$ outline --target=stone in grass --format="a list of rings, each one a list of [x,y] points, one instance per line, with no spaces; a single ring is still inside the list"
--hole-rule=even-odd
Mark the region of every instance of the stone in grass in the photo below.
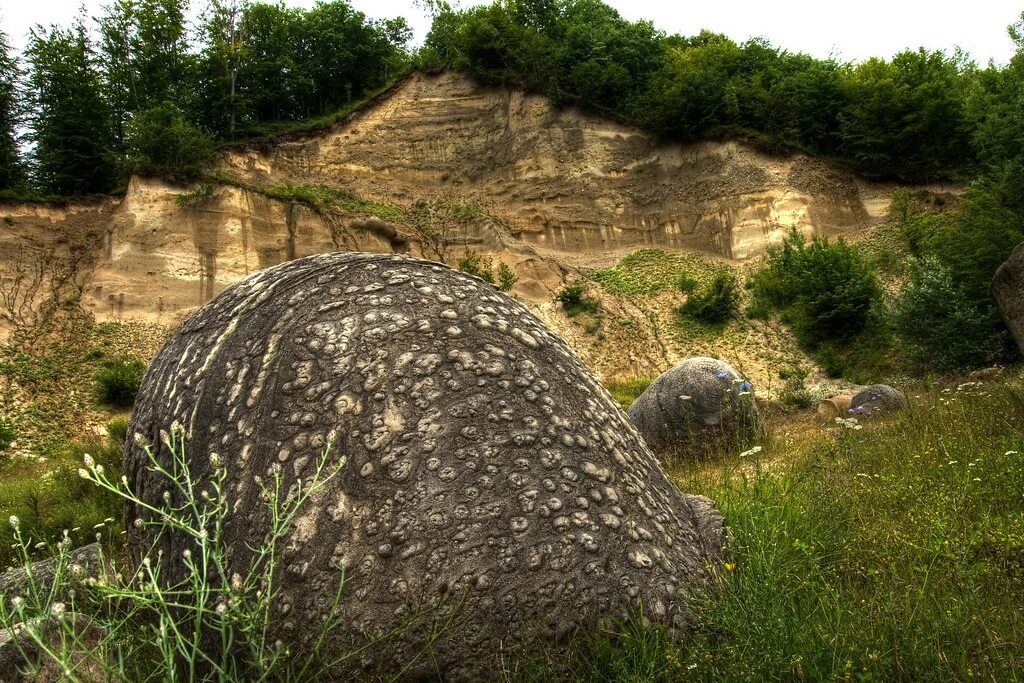
[[[691,619],[686,600],[706,587],[722,547],[722,519],[708,499],[679,492],[623,413],[568,346],[519,303],[480,280],[434,263],[404,257],[361,254],[325,254],[290,262],[257,273],[220,294],[186,322],[154,359],[141,387],[128,433],[152,444],[165,467],[171,460],[159,432],[178,420],[187,434],[189,463],[198,491],[210,481],[214,452],[226,466],[230,518],[224,531],[232,567],[244,567],[252,555],[248,547],[268,529],[268,516],[258,483],[279,468],[286,488],[312,475],[318,455],[331,442],[330,462],[345,462],[338,475],[300,513],[281,548],[271,641],[280,638],[297,657],[311,649],[332,604],[342,568],[346,575],[335,628],[318,659],[328,661],[393,632],[330,672],[329,676],[491,679],[501,659],[535,645],[557,653],[572,632],[633,612],[678,629]],[[159,506],[168,485],[149,470],[144,450],[129,437],[124,470],[141,499]],[[136,562],[153,547],[152,529],[135,527],[144,510],[128,506],[129,547]],[[177,559],[195,542],[170,532],[154,547]],[[183,578],[184,562],[169,562],[160,575],[169,582]]]
[[[682,362],[658,377],[629,408],[629,416],[649,446],[656,452],[666,457],[685,457],[723,447],[744,447],[757,437],[758,412],[750,383],[746,381],[728,364],[723,361],[707,357],[695,357]]]
[[[883,384],[876,384],[865,387],[856,393],[851,400],[848,412],[855,416],[870,417],[893,413],[906,408],[908,404],[906,396],[899,390],[891,386]]]

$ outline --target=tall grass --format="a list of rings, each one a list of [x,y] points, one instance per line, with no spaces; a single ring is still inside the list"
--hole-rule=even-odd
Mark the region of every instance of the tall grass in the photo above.
[[[569,678],[576,680],[679,681],[842,680],[1018,680],[1024,670],[1024,447],[1024,387],[1017,382],[1003,387],[922,388],[910,409],[879,423],[837,425],[824,435],[775,426],[761,451],[719,456],[718,461],[690,464],[673,472],[682,489],[712,497],[726,518],[728,539],[720,589],[693,605],[697,613],[693,632],[684,640],[668,639],[662,630],[634,620],[581,640],[569,666]],[[507,678],[541,680],[545,676],[526,669]],[[556,669],[543,661],[536,667],[549,675]]]

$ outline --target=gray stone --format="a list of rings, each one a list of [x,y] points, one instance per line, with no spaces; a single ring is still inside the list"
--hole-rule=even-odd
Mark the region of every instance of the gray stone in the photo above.
[[[856,416],[861,415],[867,417],[893,413],[906,408],[908,404],[907,397],[899,390],[884,384],[877,384],[865,387],[856,393],[851,400],[848,412]]]
[[[751,386],[727,362],[707,357],[695,357],[682,362],[661,375],[639,396],[629,409],[629,416],[649,446],[659,454],[685,456],[727,444],[743,446],[757,435],[758,413]]]
[[[1012,334],[1020,351],[1024,355],[1024,243],[1020,243],[1013,251],[1004,263],[997,269],[990,287],[990,293],[996,302],[1001,315]]]
[[[273,636],[300,652],[308,650],[331,606],[341,567],[346,571],[340,625],[327,640],[325,657],[333,657],[402,625],[413,609],[425,610],[433,622],[450,624],[427,654],[423,652],[424,628],[407,628],[355,658],[360,669],[334,675],[390,676],[410,665],[403,675],[467,679],[491,678],[498,660],[534,643],[561,648],[572,631],[629,613],[642,605],[644,616],[679,629],[691,620],[686,600],[706,588],[722,548],[722,519],[709,500],[678,491],[624,414],[572,351],[522,305],[479,279],[412,257],[328,253],[263,270],[223,292],[184,324],[152,362],[141,388],[128,432],[152,443],[165,467],[171,458],[158,433],[178,420],[188,435],[190,466],[199,486],[210,478],[213,452],[228,464],[226,490],[233,507],[225,533],[234,567],[246,566],[248,545],[263,537],[269,521],[256,479],[280,466],[286,487],[312,474],[317,454],[333,438],[332,460],[347,459],[340,473],[301,514],[281,552]],[[124,464],[131,486],[145,501],[159,505],[167,486],[147,468],[145,452],[130,437]],[[130,549],[136,561],[152,547],[151,530],[132,523],[146,512],[129,505],[126,511]],[[165,557],[178,558],[192,541],[166,533],[156,546]],[[170,582],[182,577],[183,563],[170,562],[161,575]]]
[[[25,594],[30,588],[28,572],[31,572],[31,581],[34,586],[34,590],[40,594],[48,594],[52,592],[56,576],[57,564],[56,558],[50,558],[31,563],[27,572],[25,567],[14,567],[0,574],[0,597],[9,610],[11,598]],[[100,555],[98,543],[93,543],[68,552],[65,562],[64,571],[70,572],[75,579],[83,579],[90,576],[96,577],[100,572]],[[56,595],[56,599],[65,599],[66,595],[61,592]]]

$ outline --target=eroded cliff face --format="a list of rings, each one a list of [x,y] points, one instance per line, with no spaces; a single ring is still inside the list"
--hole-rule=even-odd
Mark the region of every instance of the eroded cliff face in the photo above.
[[[326,251],[406,252],[433,257],[407,222],[354,208],[323,213],[298,202],[270,198],[269,187],[321,185],[400,209],[418,201],[444,198],[481,208],[480,217],[461,224],[446,257],[453,264],[468,245],[508,264],[519,278],[513,292],[566,337],[593,367],[604,374],[656,372],[693,351],[691,342],[666,343],[654,310],[634,310],[635,302],[607,295],[604,308],[640,322],[635,327],[596,335],[584,333],[566,321],[550,298],[566,281],[581,279],[593,268],[607,266],[641,245],[700,252],[709,258],[736,264],[760,253],[795,227],[806,234],[857,235],[879,222],[889,202],[892,187],[870,183],[805,156],[770,157],[741,142],[660,145],[636,129],[571,109],[556,110],[542,98],[512,91],[480,88],[460,74],[413,75],[327,133],[223,153],[218,170],[225,182],[203,196],[154,180],[134,178],[123,198],[55,207],[0,205],[0,267],[10,273],[17,255],[72,262],[78,270],[74,284],[83,308],[99,319],[132,319],[172,326],[227,286],[260,269],[303,256]],[[760,354],[768,340],[751,343],[750,357]]]
[[[744,144],[709,142],[687,145],[660,145],[637,129],[572,109],[554,109],[544,98],[506,90],[482,89],[462,74],[446,73],[438,75],[414,74],[388,94],[325,136],[280,144],[269,150],[232,153],[224,159],[225,167],[241,177],[265,183],[318,183],[347,189],[360,196],[400,203],[448,192],[481,202],[511,227],[512,234],[526,243],[557,251],[592,253],[646,244],[703,251],[739,260],[762,252],[766,244],[780,239],[792,227],[827,235],[871,226],[888,206],[888,187],[869,183],[804,156],[769,157]]]

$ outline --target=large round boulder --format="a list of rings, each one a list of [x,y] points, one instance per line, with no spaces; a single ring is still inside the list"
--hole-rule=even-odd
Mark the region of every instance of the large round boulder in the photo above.
[[[848,412],[855,415],[861,415],[868,417],[896,412],[907,407],[908,403],[906,396],[899,390],[891,386],[883,384],[868,385],[856,393],[851,400]]]
[[[1016,246],[1008,258],[996,271],[990,286],[990,294],[995,301],[1003,319],[1014,338],[1019,350],[1024,354],[1024,242]]]
[[[187,440],[189,466],[199,491],[210,481],[218,463],[226,463],[225,489],[231,508],[224,534],[232,568],[244,567],[270,524],[260,482],[281,475],[284,489],[312,476],[321,450],[331,444],[330,462],[345,464],[297,517],[293,532],[281,548],[271,640],[279,637],[297,653],[308,651],[330,613],[341,568],[346,577],[335,628],[325,642],[325,660],[374,642],[334,675],[436,677],[451,679],[490,679],[499,659],[536,643],[557,649],[574,630],[640,610],[646,617],[678,628],[688,622],[687,600],[707,586],[722,540],[721,518],[707,499],[679,492],[618,406],[565,343],[519,303],[482,281],[437,264],[407,257],[340,253],[314,256],[264,270],[225,290],[185,323],[152,362],[141,387],[131,422],[124,467],[132,487],[146,504],[160,506],[168,484],[150,468],[142,444],[150,443],[161,466],[170,467],[171,456],[159,433],[177,420]],[[137,562],[162,550],[163,558],[180,558],[196,541],[177,533],[156,534],[135,519],[150,519],[140,505],[127,508],[130,551]],[[162,571],[163,581],[181,579],[185,563],[171,561]],[[423,629],[407,622],[413,614],[428,615]],[[423,639],[445,626],[425,653]]]
[[[686,456],[726,445],[746,446],[757,434],[758,414],[750,383],[742,378],[727,362],[707,357],[695,357],[686,360],[659,376],[636,400],[629,408],[629,416],[649,446],[657,452],[669,456]]]

